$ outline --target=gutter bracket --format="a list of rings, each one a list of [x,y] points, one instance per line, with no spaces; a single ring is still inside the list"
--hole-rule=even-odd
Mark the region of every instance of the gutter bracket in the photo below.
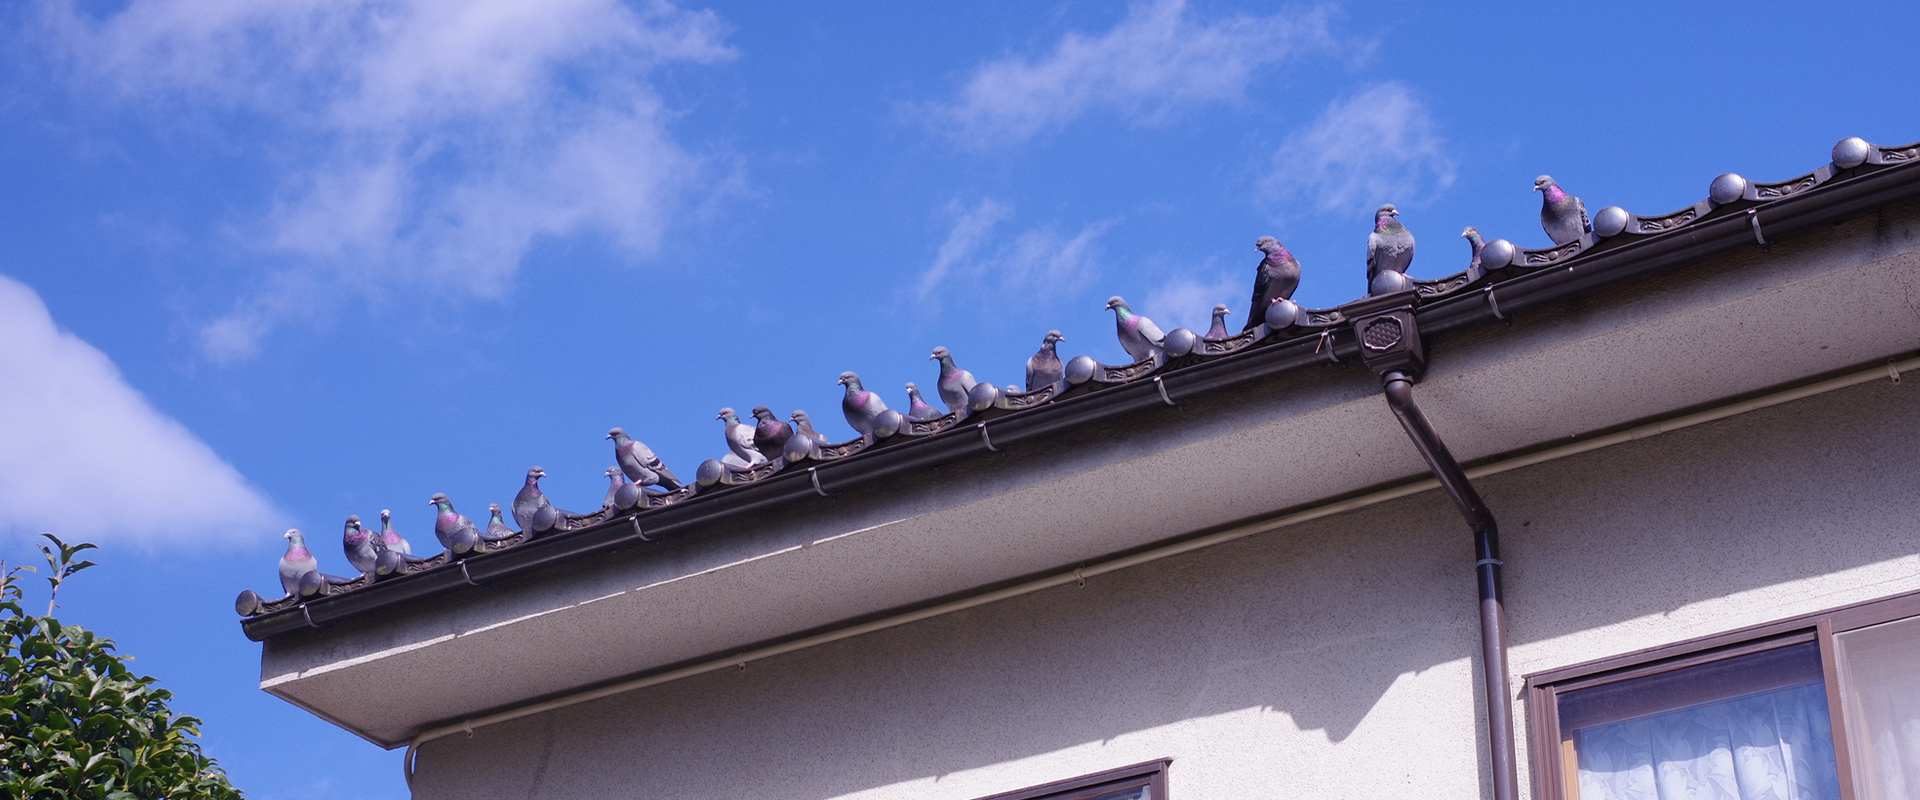
[[[1512,323],[1512,318],[1501,312],[1492,285],[1488,285],[1485,289],[1485,294],[1488,304],[1490,310],[1495,319],[1500,321],[1506,326],[1511,327]]]
[[[652,541],[644,532],[640,524],[637,514],[628,517],[631,526],[635,535],[643,541]]]
[[[477,587],[482,586],[472,578],[469,572],[467,561],[462,558],[459,562],[463,578],[467,584]]]
[[[1765,240],[1757,213],[1758,209],[1748,209],[1747,214],[1757,245],[1763,248],[1763,252],[1770,255],[1771,253],[1770,243]]]
[[[983,442],[988,450],[994,452],[1001,452],[1000,449],[994,446],[987,431],[986,423],[983,421],[975,424],[980,434]]]
[[[817,494],[822,497],[831,497],[834,496],[824,491],[818,476],[817,467],[810,466],[807,470],[813,487]],[[635,525],[638,524],[636,519]]]
[[[1172,400],[1169,396],[1163,380],[1161,376],[1157,375],[1153,377],[1153,382],[1158,390],[1161,398],[1166,405],[1177,407],[1179,404]]]

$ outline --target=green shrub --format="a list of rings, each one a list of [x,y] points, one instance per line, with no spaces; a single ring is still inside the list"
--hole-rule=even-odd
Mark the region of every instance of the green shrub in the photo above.
[[[196,800],[242,798],[213,760],[202,754],[197,740],[199,720],[169,711],[170,691],[155,687],[156,679],[132,674],[111,641],[75,625],[62,626],[51,614],[62,581],[94,563],[73,558],[93,544],[70,546],[47,534],[54,547],[41,546],[52,572],[48,613],[44,617],[25,614],[18,579],[25,566],[8,569],[0,561],[0,796],[18,800],[63,798]]]

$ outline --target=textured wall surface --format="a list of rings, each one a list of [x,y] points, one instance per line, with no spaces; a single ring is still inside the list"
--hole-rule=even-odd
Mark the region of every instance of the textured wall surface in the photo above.
[[[1354,798],[1473,797],[1485,794],[1474,655],[1477,644],[1470,536],[1443,495],[1430,493],[1202,550],[1065,587],[488,728],[430,743],[421,750],[415,791],[421,798],[897,798],[962,800],[1155,758],[1172,757],[1170,796],[1176,800],[1302,796]],[[1920,381],[1878,382],[1485,479],[1478,484],[1505,529],[1513,676],[1555,667],[1920,587]]]

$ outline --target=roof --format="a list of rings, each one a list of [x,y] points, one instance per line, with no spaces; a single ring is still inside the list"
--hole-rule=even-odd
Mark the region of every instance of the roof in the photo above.
[[[237,601],[245,634],[256,642],[298,631],[343,623],[381,610],[532,572],[573,567],[613,550],[698,535],[740,515],[800,507],[831,495],[882,487],[983,452],[1042,441],[1138,410],[1359,357],[1350,320],[1385,304],[1413,304],[1421,331],[1429,338],[1506,320],[1515,314],[1571,299],[1729,251],[1760,247],[1920,195],[1920,143],[1884,148],[1850,137],[1835,146],[1831,163],[1790,180],[1767,183],[1725,173],[1712,181],[1708,198],[1667,214],[1639,215],[1611,206],[1593,215],[1593,233],[1552,248],[1525,249],[1497,239],[1485,244],[1479,267],[1432,281],[1414,280],[1408,290],[1326,309],[1300,309],[1292,324],[1276,329],[1264,324],[1230,337],[1212,341],[1180,329],[1168,332],[1163,353],[1130,365],[1104,365],[1082,355],[1067,363],[1065,380],[1030,392],[994,391],[982,404],[928,420],[899,420],[899,430],[791,454],[748,469],[702,463],[697,480],[667,494],[649,495],[632,511],[610,508],[553,521],[552,529],[505,538],[483,553],[437,555],[405,563],[387,573],[313,581],[309,592],[269,601],[248,590]]]

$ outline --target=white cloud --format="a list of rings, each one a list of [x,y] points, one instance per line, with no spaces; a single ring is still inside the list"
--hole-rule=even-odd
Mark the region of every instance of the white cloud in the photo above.
[[[1204,335],[1211,325],[1214,305],[1225,303],[1231,311],[1227,321],[1229,331],[1237,333],[1241,329],[1249,301],[1251,281],[1214,274],[1209,281],[1187,275],[1181,275],[1170,280],[1153,290],[1142,304],[1132,305],[1135,310],[1150,317],[1166,332],[1180,326]]]
[[[1079,116],[1098,110],[1110,110],[1137,124],[1154,124],[1180,108],[1207,103],[1232,102],[1241,98],[1256,69],[1308,52],[1329,49],[1333,41],[1327,26],[1331,12],[1322,8],[1264,17],[1243,16],[1201,23],[1187,17],[1184,0],[1155,0],[1132,5],[1123,19],[1110,30],[1092,36],[1070,31],[1046,55],[1034,59],[1012,56],[985,63],[972,74],[951,104],[930,110],[929,119],[972,146],[1023,141],[1060,130]]]
[[[128,542],[149,545],[236,541],[275,526],[280,515],[242,476],[181,424],[158,411],[124,379],[107,355],[57,326],[33,289],[4,276],[0,278],[0,416],[8,433],[0,439],[0,533],[18,536],[50,531],[68,541]]]
[[[1100,251],[1097,241],[1113,222],[1104,221],[1088,224],[1069,234],[1053,223],[1036,226],[1012,235],[1002,231],[1002,224],[1014,218],[1014,208],[991,199],[984,199],[969,207],[953,201],[944,209],[953,221],[931,264],[915,284],[920,307],[938,311],[943,301],[961,297],[985,301],[981,307],[1040,306],[1067,296],[1088,284],[1099,272]]]
[[[711,12],[686,11],[661,0],[633,3],[616,0],[273,0],[138,0],[98,20],[52,0],[41,7],[46,35],[82,87],[158,111],[235,115],[243,129],[268,141],[239,143],[278,166],[276,197],[268,210],[235,226],[263,266],[252,294],[238,298],[229,314],[206,323],[201,342],[216,359],[242,358],[258,351],[260,338],[287,316],[310,312],[316,290],[376,291],[387,284],[432,285],[470,298],[503,296],[527,253],[540,238],[598,233],[637,258],[652,256],[692,195],[730,185],[713,162],[676,143],[668,127],[673,117],[649,81],[654,70],[672,63],[708,63],[732,57],[721,21]]]
[[[1407,87],[1397,82],[1372,86],[1348,98],[1333,102],[1315,121],[1289,135],[1276,152],[1265,186],[1280,203],[1306,203],[1321,212],[1368,211],[1387,202],[1410,205],[1430,200],[1450,186],[1455,177],[1455,162],[1448,154],[1429,109]]]

